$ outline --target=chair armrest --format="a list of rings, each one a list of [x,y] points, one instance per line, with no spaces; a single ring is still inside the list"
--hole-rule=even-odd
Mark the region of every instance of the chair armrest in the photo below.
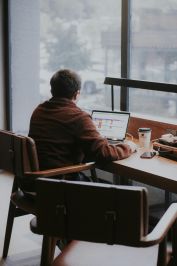
[[[32,178],[39,177],[52,177],[64,174],[66,174],[78,172],[95,168],[95,163],[93,162],[89,162],[91,163],[86,163],[80,164],[64,167],[63,167],[52,169],[40,171],[30,172],[25,172],[24,175],[26,177],[34,177]]]
[[[169,230],[170,230],[177,220],[177,203],[172,203],[160,220],[152,231],[151,233],[150,233],[146,236],[142,238],[140,242],[141,242],[142,246],[146,247],[149,246],[157,244],[161,242],[167,234]]]

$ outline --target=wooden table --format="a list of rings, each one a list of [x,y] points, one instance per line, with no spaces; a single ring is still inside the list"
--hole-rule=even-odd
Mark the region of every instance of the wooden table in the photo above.
[[[98,168],[105,171],[124,177],[135,180],[139,182],[151,185],[165,190],[170,192],[177,193],[177,162],[158,156],[156,156],[151,159],[143,159],[139,157],[143,153],[143,149],[138,149],[138,151],[130,156],[131,157],[121,160],[112,162],[106,165],[100,166]]]

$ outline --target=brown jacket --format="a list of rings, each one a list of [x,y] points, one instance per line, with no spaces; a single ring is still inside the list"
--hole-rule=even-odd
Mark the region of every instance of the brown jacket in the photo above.
[[[89,114],[81,110],[75,103],[68,99],[64,98],[51,98],[51,99],[38,106],[34,111],[31,118],[29,136],[35,140],[39,157],[40,167],[42,169],[46,169],[79,163],[85,161],[95,161],[100,163],[104,163],[110,161],[122,159],[127,157],[131,154],[130,147],[125,144],[120,144],[117,146],[109,145],[106,139],[102,138],[96,129]]]

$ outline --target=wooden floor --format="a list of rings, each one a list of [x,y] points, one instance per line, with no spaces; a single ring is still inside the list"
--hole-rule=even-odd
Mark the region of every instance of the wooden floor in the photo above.
[[[13,178],[6,173],[0,172],[0,266],[39,266],[40,262],[41,244],[42,240],[41,236],[36,235],[31,232],[29,226],[29,222],[33,216],[31,215],[27,215],[23,217],[19,217],[15,219],[11,241],[9,250],[9,254],[6,260],[1,259],[3,246],[5,230],[9,203],[9,199],[11,191],[12,186]],[[56,254],[60,251],[56,249]]]

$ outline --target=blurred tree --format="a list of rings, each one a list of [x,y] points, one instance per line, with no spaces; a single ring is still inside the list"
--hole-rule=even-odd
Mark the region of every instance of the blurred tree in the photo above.
[[[46,48],[48,52],[49,56],[48,61],[48,67],[50,70],[55,71],[56,69],[65,67],[66,68],[71,68],[77,70],[81,70],[87,68],[91,65],[90,54],[89,50],[86,47],[80,40],[78,37],[77,30],[77,26],[75,25],[69,25],[66,30],[60,23],[57,27],[53,27],[51,34],[54,38],[51,38],[46,41]]]
[[[121,2],[113,0],[106,1],[84,0],[74,0],[71,5],[70,0],[41,0],[41,41],[45,57],[47,57],[47,68],[53,71],[61,67],[73,68],[77,70],[82,70],[92,66],[91,59],[91,55],[93,58],[93,52],[87,48],[93,46],[97,43],[98,44],[100,40],[100,32],[103,30],[104,24],[101,19],[107,22],[107,17],[117,17],[118,10]],[[88,39],[92,40],[92,44],[88,45],[87,40]],[[112,25],[112,20],[110,21],[112,29],[113,25],[117,25],[117,23]],[[109,18],[107,24],[109,24]]]

